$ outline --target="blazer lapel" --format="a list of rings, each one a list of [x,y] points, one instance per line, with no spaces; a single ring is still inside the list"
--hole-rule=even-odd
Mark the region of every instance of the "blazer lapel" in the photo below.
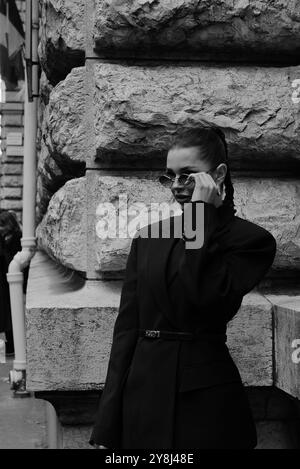
[[[149,285],[158,307],[158,308],[173,328],[179,330],[173,320],[172,308],[168,293],[166,276],[167,272],[167,263],[172,249],[178,238],[181,238],[182,228],[182,215],[178,215],[159,222],[160,230],[157,239],[150,236],[149,248],[147,262],[147,273]],[[227,206],[222,205],[218,208],[219,222],[216,237],[222,237],[229,229],[229,223],[233,220],[234,215],[231,209]],[[170,237],[162,237],[162,234],[168,233],[167,228],[169,222],[170,230]]]
[[[151,238],[149,245],[150,245],[147,262],[147,272],[149,284],[153,295],[160,311],[174,329],[178,329],[178,328],[172,319],[173,313],[172,315],[171,305],[168,293],[166,276],[167,272],[167,264],[172,248],[180,236],[180,229],[182,221],[182,216],[181,215],[174,217],[172,217],[166,221],[162,220],[159,224],[163,231],[165,226],[164,223],[170,223],[170,237],[162,237],[161,235],[164,231],[160,232],[159,238]],[[176,222],[174,226],[174,219],[176,219]]]

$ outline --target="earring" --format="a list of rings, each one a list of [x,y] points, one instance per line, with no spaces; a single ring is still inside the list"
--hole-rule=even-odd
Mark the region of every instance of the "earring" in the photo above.
[[[225,184],[222,184],[222,188],[221,190],[221,185],[218,185],[218,195],[221,196],[222,200],[224,200],[226,196],[226,191]]]
[[[222,193],[222,200],[224,200],[226,196],[226,188],[225,184],[223,184]]]

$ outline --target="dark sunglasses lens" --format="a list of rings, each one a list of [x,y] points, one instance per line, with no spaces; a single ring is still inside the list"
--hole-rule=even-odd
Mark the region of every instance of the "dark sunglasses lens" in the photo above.
[[[171,187],[173,181],[168,177],[165,175],[161,175],[159,178],[159,182],[165,187]]]
[[[181,185],[185,184],[186,180],[187,180],[187,176],[185,175],[180,175],[178,178],[178,183]]]

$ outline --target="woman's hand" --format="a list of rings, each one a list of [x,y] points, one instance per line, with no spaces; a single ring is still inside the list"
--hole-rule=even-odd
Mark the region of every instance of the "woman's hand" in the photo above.
[[[192,196],[191,201],[202,201],[213,204],[216,208],[222,205],[222,196],[220,192],[218,187],[212,177],[208,174],[204,172],[197,173],[191,173],[189,176],[195,180],[195,184]]]

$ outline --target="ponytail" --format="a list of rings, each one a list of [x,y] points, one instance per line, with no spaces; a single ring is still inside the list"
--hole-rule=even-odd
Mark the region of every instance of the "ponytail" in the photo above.
[[[230,169],[229,167],[228,148],[226,140],[225,135],[222,130],[218,127],[213,126],[212,129],[219,137],[221,139],[225,149],[225,152],[226,156],[225,161],[227,168],[226,176],[225,177],[224,182],[226,195],[224,200],[223,203],[228,206],[233,210],[233,213],[236,213],[236,209],[234,203],[234,188],[232,183]]]

